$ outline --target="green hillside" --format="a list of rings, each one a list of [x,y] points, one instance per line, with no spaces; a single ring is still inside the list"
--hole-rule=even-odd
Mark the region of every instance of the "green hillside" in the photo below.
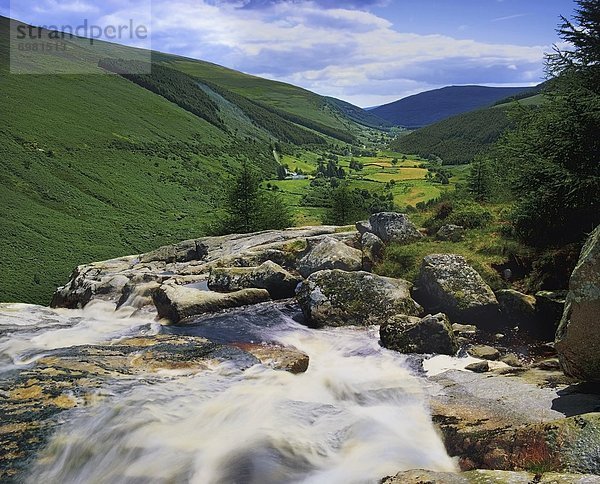
[[[396,138],[390,145],[393,150],[417,155],[425,157],[432,155],[440,157],[444,163],[450,165],[470,163],[476,155],[482,152],[497,140],[511,125],[511,121],[508,111],[515,105],[515,101],[509,101],[491,107],[457,115]],[[543,102],[543,95],[538,94],[517,100],[521,106],[535,106]]]
[[[317,131],[326,127],[353,140],[348,130],[360,131],[360,127],[331,108],[321,96],[285,84],[259,79],[206,63],[155,53],[152,60],[162,65],[151,78],[127,79],[98,67],[100,58],[144,60],[143,51],[97,41],[92,52],[83,42],[69,41],[69,51],[43,58],[57,75],[10,75],[8,69],[8,19],[0,18],[2,65],[0,69],[2,125],[0,129],[0,196],[3,222],[0,228],[0,301],[48,303],[54,287],[65,282],[74,265],[147,250],[161,245],[200,235],[217,216],[223,182],[247,159],[266,174],[274,173],[277,165],[270,147],[277,140],[297,144],[340,142]],[[273,108],[313,123],[308,127],[272,113]],[[96,75],[60,74],[71,72],[74,67]],[[32,57],[30,68],[39,68],[38,59]],[[205,83],[186,74],[202,74]],[[257,120],[258,114],[265,115],[264,123]],[[185,74],[172,74],[174,67]]]

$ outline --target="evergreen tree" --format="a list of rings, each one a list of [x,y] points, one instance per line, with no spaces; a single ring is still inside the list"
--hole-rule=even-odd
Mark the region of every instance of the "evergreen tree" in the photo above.
[[[363,206],[363,200],[357,192],[350,189],[346,182],[341,182],[335,189],[330,192],[330,206],[325,215],[325,222],[336,225],[346,225],[357,221],[367,216],[367,212]]]
[[[517,126],[498,146],[495,152],[498,170],[502,168],[517,201],[512,216],[512,223],[516,234],[526,242],[539,246],[557,245],[579,241],[600,222],[600,138],[599,134],[600,117],[600,5],[597,1],[577,0],[579,8],[575,17],[576,25],[563,18],[559,31],[563,39],[573,44],[573,50],[562,51],[558,49],[547,58],[547,71],[556,77],[551,80],[545,94],[547,102],[535,110],[521,109],[517,118]]]
[[[494,190],[494,182],[493,171],[490,162],[482,156],[477,156],[471,165],[468,180],[468,190],[473,196],[475,200],[480,202],[489,201],[492,197]]]
[[[260,189],[261,179],[258,174],[244,161],[238,175],[231,180],[226,188],[226,196],[224,202],[224,207],[226,214],[222,222],[218,224],[216,232],[221,234],[234,233],[246,233],[269,229],[281,229],[293,225],[291,213],[280,194]]]

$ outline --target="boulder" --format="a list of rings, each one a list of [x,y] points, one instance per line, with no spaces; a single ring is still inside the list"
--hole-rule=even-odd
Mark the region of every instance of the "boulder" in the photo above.
[[[259,303],[271,300],[268,291],[264,289],[247,289],[225,294],[189,288],[171,284],[163,284],[160,288],[154,291],[152,297],[160,318],[165,318],[175,324],[186,318],[199,314],[216,312],[221,310]]]
[[[373,325],[385,323],[390,317],[401,314],[412,315],[419,315],[423,309],[410,297],[411,284],[403,280],[383,277],[362,271],[350,272],[339,270],[325,270],[314,273],[299,285],[297,289],[297,298],[305,317],[307,324],[312,327],[358,325]]]
[[[279,299],[290,298],[295,295],[295,288],[301,280],[298,276],[294,276],[277,264],[271,261],[267,261],[257,267],[216,267],[211,270],[208,282],[208,288],[213,291],[224,292],[231,292],[249,288],[253,288],[266,289],[273,299]]]
[[[544,340],[554,340],[564,311],[567,294],[567,290],[549,291],[537,291],[535,295],[536,301],[536,305],[537,325],[529,330],[536,334],[542,335]]]
[[[488,361],[478,361],[480,362],[475,362],[470,364],[466,366],[465,367],[466,370],[477,373],[484,373],[489,371],[489,365]]]
[[[452,328],[455,334],[460,335],[474,335],[477,331],[477,327],[473,325],[466,325],[458,323],[454,323],[453,325],[452,323]]]
[[[287,371],[293,374],[299,374],[307,371],[309,364],[309,356],[297,349],[270,344],[242,343],[235,346],[254,356],[264,365],[277,370]]]
[[[452,224],[443,225],[437,232],[436,235],[436,239],[443,241],[457,242],[461,241],[464,237],[465,230],[464,227]]]
[[[358,221],[360,222],[356,222],[355,226],[358,232],[362,235],[366,233],[372,232],[372,228],[369,222],[370,221]]]
[[[369,232],[365,232],[361,237],[360,242],[362,250],[362,257],[363,269],[370,271],[376,263],[382,261],[384,250],[384,245],[381,239],[375,235]]]
[[[521,329],[528,330],[533,330],[537,325],[536,300],[534,296],[524,294],[512,289],[504,289],[494,292],[499,303],[503,319],[512,327],[517,326]]]
[[[117,308],[124,306],[129,306],[139,308],[153,303],[152,296],[156,290],[160,288],[161,284],[155,281],[139,284],[135,284],[130,281],[129,283],[124,286],[121,296],[117,304]]]
[[[428,315],[422,319],[404,315],[394,316],[380,326],[380,337],[382,346],[403,353],[438,354],[455,355],[459,349],[451,326],[446,315],[440,313],[435,315]]]
[[[326,237],[317,241],[310,241],[308,252],[298,262],[297,268],[301,275],[306,278],[311,274],[322,270],[333,269],[338,269],[346,271],[356,271],[362,269],[362,253],[360,250],[350,247],[344,243],[332,237]]]
[[[480,328],[488,329],[498,325],[499,321],[499,304],[492,290],[481,277],[467,262],[462,256],[453,254],[435,254],[424,257],[416,283],[417,287],[416,298],[429,312],[444,312],[453,321],[473,324]]]
[[[587,380],[600,381],[600,225],[589,236],[582,250],[579,259],[571,277],[563,315],[556,336],[556,348],[565,373],[576,378]]]
[[[370,216],[369,223],[371,227],[371,232],[378,236],[384,243],[388,243],[392,242],[402,244],[408,244],[423,238],[423,236],[409,219],[407,215],[394,212],[380,212]]]
[[[500,357],[500,353],[497,349],[490,346],[484,345],[477,345],[468,349],[467,351],[469,355],[475,358],[478,358],[486,360],[496,360]]]

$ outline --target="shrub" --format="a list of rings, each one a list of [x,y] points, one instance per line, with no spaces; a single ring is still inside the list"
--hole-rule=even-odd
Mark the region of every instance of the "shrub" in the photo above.
[[[446,218],[446,222],[450,224],[460,225],[466,228],[479,228],[487,226],[493,219],[493,215],[491,211],[485,207],[476,203],[469,202],[465,202],[455,206],[450,215]]]

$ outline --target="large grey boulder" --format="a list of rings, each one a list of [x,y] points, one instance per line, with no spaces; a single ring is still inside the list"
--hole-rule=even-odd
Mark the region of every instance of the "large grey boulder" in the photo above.
[[[417,294],[417,299],[425,308],[430,313],[444,312],[452,321],[473,324],[480,328],[490,328],[496,326],[499,322],[499,304],[492,290],[475,270],[467,262],[462,256],[454,254],[435,254],[424,257],[416,284],[418,289]]]
[[[409,219],[407,215],[394,212],[380,212],[370,216],[369,223],[371,227],[370,231],[376,235],[385,243],[396,242],[394,243],[407,244],[422,239],[423,236]]]
[[[428,315],[422,319],[403,315],[393,317],[380,326],[380,336],[381,344],[386,348],[403,353],[436,354],[443,354],[452,355],[456,354],[459,348],[448,318],[442,313],[434,315]]]
[[[600,226],[598,226],[589,237],[584,246],[570,280],[564,313],[556,335],[556,348],[558,352],[561,364],[566,374],[585,380],[600,380]]]
[[[600,484],[600,477],[587,474],[570,474],[549,472],[542,474],[536,474],[531,472],[521,471],[486,470],[479,469],[461,473],[437,472],[426,470],[417,470],[403,471],[392,477],[387,477],[382,480],[381,484],[490,484],[494,483],[501,484],[529,484],[533,483],[544,484]]]
[[[372,325],[385,323],[392,316],[403,314],[416,316],[420,314],[422,309],[410,296],[411,283],[403,280],[383,277],[362,271],[350,272],[339,270],[324,270],[313,274],[299,285],[297,291],[297,298],[306,319],[308,325],[313,327],[355,325]]]
[[[297,268],[301,275],[306,278],[312,273],[324,270],[338,269],[348,271],[356,271],[362,269],[362,252],[332,237],[326,237],[318,241],[309,243],[309,249],[305,256],[301,258],[298,262]]]
[[[253,288],[266,289],[273,299],[281,299],[294,297],[296,287],[301,280],[301,278],[294,276],[277,264],[271,261],[267,261],[257,267],[216,267],[212,269],[208,281],[209,290],[221,292],[231,292],[249,288]]]
[[[254,304],[271,300],[268,291],[264,289],[247,289],[225,294],[184,287],[172,284],[164,284],[152,293],[152,297],[160,318],[165,318],[174,323],[178,323],[182,320],[198,314],[217,312],[221,310]]]

